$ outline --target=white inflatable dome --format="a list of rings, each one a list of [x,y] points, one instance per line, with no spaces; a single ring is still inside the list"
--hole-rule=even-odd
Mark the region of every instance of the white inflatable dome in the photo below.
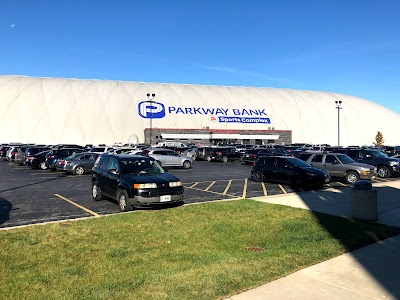
[[[136,135],[139,142],[144,142],[144,129],[150,127],[149,111],[151,112],[152,128],[189,129],[264,130],[271,129],[292,131],[292,142],[338,145],[338,116],[335,101],[342,101],[342,108],[340,112],[340,144],[345,145],[371,145],[378,131],[382,132],[386,145],[400,144],[400,115],[378,104],[356,97],[334,93],[272,88],[235,87],[153,83],[30,77],[18,76],[0,76],[0,142],[26,142],[50,144],[62,143],[99,144],[127,143]],[[155,94],[152,104],[148,102],[147,93]]]

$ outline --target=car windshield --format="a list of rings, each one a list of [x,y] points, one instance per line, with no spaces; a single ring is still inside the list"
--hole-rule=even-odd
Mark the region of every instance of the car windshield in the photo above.
[[[122,172],[124,174],[137,174],[141,175],[150,174],[161,174],[165,173],[164,169],[157,163],[157,161],[149,159],[123,159],[121,160]]]
[[[368,154],[372,155],[373,158],[387,158],[388,156],[382,152],[377,150],[371,150],[367,151],[367,153]]]
[[[354,163],[355,161],[348,156],[346,155],[338,155],[337,157],[343,164]]]

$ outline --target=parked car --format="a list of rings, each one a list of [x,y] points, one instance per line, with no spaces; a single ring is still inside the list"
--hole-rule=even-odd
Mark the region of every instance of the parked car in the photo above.
[[[229,161],[236,161],[236,160],[240,161],[242,156],[242,155],[235,147],[231,147],[227,146],[229,147],[222,147],[214,148],[210,151],[209,156],[207,159],[209,161],[220,161],[224,163],[228,162]]]
[[[264,148],[260,148],[256,149],[252,149],[246,150],[242,157],[242,161],[246,164],[254,164],[260,156],[293,156],[292,154],[283,149],[268,148],[262,149]]]
[[[47,168],[54,170],[56,170],[56,163],[58,159],[60,159],[73,155],[73,154],[80,153],[84,152],[84,150],[80,148],[64,148],[57,150],[53,150],[46,155],[46,157],[45,164]]]
[[[100,147],[94,147],[89,150],[89,152],[100,153],[105,153],[111,150],[113,150],[113,147],[102,146]]]
[[[30,162],[29,164],[32,168],[45,170],[48,168],[45,162],[46,158],[46,155],[52,151],[50,150],[45,150],[27,158]]]
[[[159,162],[161,166],[166,167],[181,167],[185,169],[188,169],[192,167],[193,162],[192,158],[186,156],[182,156],[180,155],[176,152],[172,150],[161,148],[155,148],[151,149],[143,150],[142,153],[153,158]]]
[[[0,160],[7,160],[7,152],[10,148],[10,146],[2,146],[0,149]]]
[[[210,151],[214,148],[210,147],[199,147],[196,152],[196,160],[208,160],[209,155]]]
[[[299,159],[300,159],[308,163],[314,167],[327,171],[331,177],[337,177],[344,178],[347,183],[353,183],[361,179],[364,180],[370,180],[376,177],[377,170],[375,166],[362,163],[358,163],[345,154],[337,153],[325,153],[319,154],[305,153],[300,155]]]
[[[153,157],[126,155],[115,155],[105,154],[98,157],[92,170],[92,196],[95,201],[101,200],[104,195],[118,201],[119,211],[127,211],[133,208],[138,207],[169,204],[183,201],[184,193],[183,183],[176,177],[166,172]]]
[[[384,153],[388,155],[389,157],[394,156],[400,151],[400,146],[394,146],[396,147],[388,146],[383,146],[381,149]]]
[[[313,167],[309,164],[297,158],[281,156],[272,156],[268,157],[260,157],[253,166],[251,172],[251,176],[256,182],[270,181],[286,183],[293,186],[302,186],[321,187],[325,184],[330,183],[331,179],[329,173],[323,170]]]
[[[46,150],[50,150],[50,148],[41,146],[36,146],[34,147],[28,147],[23,154],[22,159],[21,157],[20,164],[23,165],[30,165],[30,161],[32,160],[28,160],[28,157],[32,157],[34,155],[38,153]]]
[[[364,149],[348,149],[346,152],[347,155],[357,162],[369,164],[377,167],[377,172],[378,176],[382,178],[386,178],[400,173],[400,160],[396,158],[389,157],[385,154],[378,150]]]
[[[96,153],[82,152],[84,153],[79,153],[69,156],[64,159],[59,159],[56,163],[56,171],[63,171],[68,174],[82,175],[88,172],[90,172],[93,167],[96,160],[100,154]]]

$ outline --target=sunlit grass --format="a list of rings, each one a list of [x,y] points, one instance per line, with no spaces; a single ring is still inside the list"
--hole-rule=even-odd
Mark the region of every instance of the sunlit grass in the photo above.
[[[381,225],[313,213],[309,211],[247,200],[240,200],[179,207],[165,210],[150,210],[93,219],[0,231],[0,265],[1,271],[0,292],[8,299],[215,299],[233,294],[286,275],[300,269],[399,233],[399,229]]]

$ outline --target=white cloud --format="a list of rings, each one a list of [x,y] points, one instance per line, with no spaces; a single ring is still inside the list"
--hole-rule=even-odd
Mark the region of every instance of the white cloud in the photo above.
[[[11,28],[15,28],[17,26],[15,24],[11,24],[10,26]]]
[[[244,70],[241,70],[233,68],[221,66],[215,66],[203,65],[202,67],[209,70],[224,72],[229,73],[237,74],[250,77],[254,77],[263,79],[271,81],[282,82],[287,82],[290,80],[283,78],[270,76],[268,75],[256,72]]]

